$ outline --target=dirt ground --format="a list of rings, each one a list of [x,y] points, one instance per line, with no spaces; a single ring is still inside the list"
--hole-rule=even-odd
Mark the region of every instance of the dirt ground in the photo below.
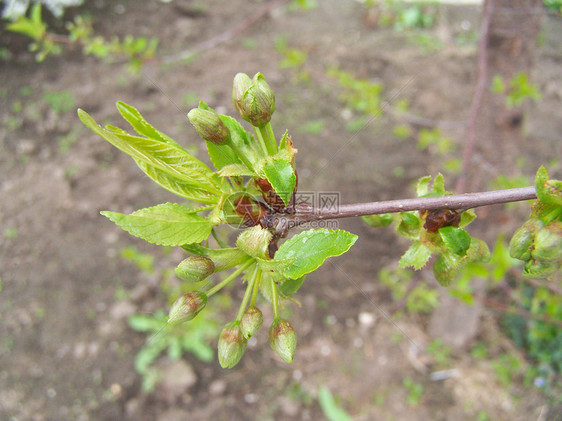
[[[127,318],[134,313],[150,313],[167,306],[159,286],[161,271],[173,267],[184,257],[180,251],[165,252],[127,235],[98,214],[103,209],[125,212],[176,199],[149,181],[126,156],[81,126],[74,110],[80,106],[101,122],[124,126],[113,103],[119,99],[136,106],[151,123],[204,157],[204,147],[184,116],[200,97],[223,113],[235,114],[230,98],[232,77],[238,72],[263,73],[276,93],[277,105],[273,125],[277,133],[289,128],[298,151],[299,190],[340,192],[341,203],[409,197],[413,194],[412,183],[421,176],[437,173],[443,162],[429,152],[417,150],[413,142],[396,140],[391,131],[395,121],[388,114],[356,132],[345,130],[349,120],[359,116],[343,107],[336,82],[325,74],[333,66],[384,84],[383,98],[391,104],[407,98],[412,113],[449,125],[444,129],[460,150],[475,79],[476,43],[455,43],[455,36],[476,34],[480,10],[471,6],[439,8],[436,26],[428,33],[440,41],[442,48],[419,47],[407,33],[365,26],[365,8],[356,1],[324,0],[311,12],[281,7],[230,40],[186,62],[147,64],[139,75],[130,75],[123,64],[108,64],[72,51],[37,64],[29,53],[15,50],[10,60],[1,62],[0,186],[0,419],[13,421],[74,420],[325,420],[317,399],[318,389],[326,385],[355,420],[561,420],[544,395],[517,377],[509,387],[501,386],[488,359],[476,359],[466,350],[455,350],[446,368],[456,370],[456,377],[434,382],[429,374],[437,369],[432,356],[422,351],[432,340],[425,316],[401,314],[388,321],[381,312],[393,306],[387,289],[378,284],[377,272],[402,254],[406,244],[389,231],[371,229],[357,220],[340,221],[338,226],[360,235],[353,249],[310,276],[297,297],[303,304],[287,309],[298,336],[298,349],[292,366],[279,361],[269,347],[264,328],[251,343],[241,363],[233,370],[221,370],[217,361],[204,363],[187,353],[181,361],[159,360],[163,380],[152,394],[143,393],[133,362],[146,337],[128,328]],[[237,25],[264,2],[243,0],[175,1],[170,2],[122,0],[118,2],[94,1],[87,4],[98,34],[158,37],[160,57],[178,53]],[[524,159],[513,163],[513,174],[532,177],[538,165],[562,158],[562,72],[562,20],[552,15],[545,19],[532,80],[539,85],[543,99],[526,107],[525,142],[513,146]],[[298,82],[295,69],[282,68],[275,41],[284,36],[289,46],[306,51],[310,81]],[[494,310],[484,309],[477,339],[490,341],[495,349],[518,352],[501,331]],[[120,250],[130,245],[155,256],[156,274],[143,273],[120,257]],[[527,211],[518,208],[481,224],[499,224],[509,234]],[[46,92],[70,92],[74,98],[73,110],[58,110],[44,100]],[[413,403],[405,378],[423,386],[422,397]],[[322,121],[321,129],[313,133],[302,128],[311,121]],[[236,307],[224,311],[224,323],[233,317]],[[234,302],[238,302],[243,291],[233,288]],[[417,343],[419,350],[403,337],[400,329]]]

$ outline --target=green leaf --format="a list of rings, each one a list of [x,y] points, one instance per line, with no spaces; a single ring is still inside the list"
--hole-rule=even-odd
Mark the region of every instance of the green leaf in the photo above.
[[[444,182],[444,178],[443,176],[440,172],[436,177],[433,183],[433,187],[432,192],[435,194],[440,195],[444,195],[448,192],[445,189]]]
[[[333,396],[327,387],[323,386],[318,390],[318,400],[324,414],[329,421],[351,421],[352,419],[350,415],[343,409],[337,404]]]
[[[303,283],[306,277],[305,275],[295,279],[289,279],[284,282],[280,284],[279,289],[280,292],[286,296],[290,296],[294,294],[299,290]]]
[[[201,216],[192,213],[186,208],[178,204],[169,203],[165,203],[149,208],[138,210],[129,215],[115,212],[106,211],[102,211],[101,214],[106,217],[126,231],[133,235],[143,239],[148,242],[154,244],[168,246],[174,246],[198,242],[202,241],[208,237],[212,228],[212,224]]]
[[[243,165],[239,158],[238,158],[236,154],[228,144],[217,145],[211,142],[206,141],[207,149],[210,159],[216,169],[220,170],[225,167],[231,165]]]
[[[137,133],[148,138],[159,140],[166,143],[169,143],[177,147],[182,147],[177,142],[165,134],[161,132],[148,123],[137,109],[132,106],[121,101],[117,101],[116,105],[123,118],[130,123]]]
[[[475,211],[472,209],[471,209],[464,211],[461,215],[461,219],[459,223],[459,227],[462,228],[470,224],[476,217]]]
[[[137,331],[144,332],[157,332],[162,329],[166,325],[165,321],[159,319],[151,315],[135,314],[128,318],[128,323],[131,328]]]
[[[372,227],[376,228],[385,227],[391,224],[394,220],[393,215],[389,213],[374,215],[367,215],[362,217],[363,221]]]
[[[187,251],[194,254],[207,257],[211,259],[215,266],[215,271],[225,270],[235,266],[243,262],[247,257],[246,253],[237,248],[231,248],[213,249],[202,246],[198,244],[185,244],[181,247]]]
[[[445,244],[452,252],[459,256],[464,256],[469,248],[471,243],[471,237],[466,231],[461,228],[458,228],[451,226],[439,228],[439,233]]]
[[[553,179],[549,179],[548,173],[545,167],[541,166],[537,171],[535,185],[538,199],[543,203],[551,205],[562,206],[562,181]]]
[[[245,176],[255,177],[256,173],[243,164],[230,164],[221,168],[218,174],[222,177]]]
[[[315,270],[322,265],[327,258],[334,256],[338,256],[344,253],[354,244],[357,239],[357,235],[341,230],[314,229],[305,231],[294,236],[281,245],[275,256],[276,260],[282,260],[291,258],[295,258],[293,265],[286,269],[284,273],[288,278],[295,279]]]
[[[84,111],[79,108],[78,115],[81,120],[87,127],[122,151],[126,153],[135,159],[166,173],[170,176],[190,184],[206,189],[210,192],[218,195],[221,193],[219,187],[219,180],[205,164],[186,152],[183,148],[158,140],[129,135],[105,129],[98,125],[95,120]]]
[[[415,241],[409,248],[401,258],[399,262],[399,267],[404,268],[412,266],[416,270],[421,269],[427,262],[431,256],[431,249],[430,249],[419,241]]]
[[[419,179],[417,183],[417,196],[420,197],[426,196],[429,192],[429,184],[431,180],[432,176],[424,176]]]
[[[261,270],[265,272],[281,272],[288,268],[295,262],[295,258],[280,259],[276,258],[277,259],[271,260],[263,259],[258,257],[256,259]]]
[[[279,197],[282,199],[286,206],[288,206],[296,183],[296,178],[294,170],[290,162],[283,160],[271,159],[266,162],[264,167],[264,171],[267,179]]]
[[[159,169],[140,160],[136,160],[137,164],[142,171],[156,183],[165,189],[181,197],[202,203],[211,204],[217,204],[219,201],[219,197],[205,189],[197,186],[191,183],[187,182],[160,170]]]

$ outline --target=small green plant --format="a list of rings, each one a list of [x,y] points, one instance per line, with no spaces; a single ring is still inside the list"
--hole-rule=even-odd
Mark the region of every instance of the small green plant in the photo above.
[[[408,393],[407,400],[408,404],[415,406],[419,404],[423,400],[424,388],[422,384],[416,382],[409,377],[403,378],[403,385],[406,389]]]
[[[337,80],[343,91],[340,97],[347,107],[353,110],[373,116],[378,116],[381,112],[381,95],[383,88],[382,84],[363,79],[357,79],[351,73],[335,68],[328,70],[328,76],[334,77]]]
[[[68,35],[60,35],[49,32],[46,23],[42,20],[41,3],[35,3],[30,8],[29,17],[22,15],[6,26],[7,30],[25,35],[33,40],[29,48],[35,55],[37,61],[43,61],[48,55],[57,55],[63,53],[63,46],[81,46],[85,55],[93,55],[99,58],[116,58],[123,57],[128,60],[130,72],[137,72],[143,63],[153,58],[159,41],[154,38],[150,39],[143,37],[135,37],[128,35],[121,39],[115,37],[109,40],[93,34],[92,22],[89,18],[82,16],[77,16],[74,21],[67,24]]]
[[[433,341],[427,345],[426,350],[433,358],[435,362],[438,366],[445,367],[449,365],[451,361],[451,349],[448,345],[444,344],[442,340],[438,338]]]
[[[159,311],[152,315],[135,314],[128,319],[129,324],[134,330],[149,334],[148,339],[135,358],[135,369],[143,378],[142,388],[146,391],[152,391],[158,380],[158,372],[152,366],[161,353],[166,352],[169,360],[179,360],[184,352],[191,353],[200,360],[206,362],[212,361],[214,357],[214,351],[210,343],[215,340],[219,332],[219,323],[211,313],[206,313],[192,321],[189,325],[173,324],[168,323],[168,318],[163,311]]]
[[[522,105],[524,101],[528,100],[528,99],[536,101],[541,99],[540,91],[536,85],[530,82],[527,73],[521,72],[513,76],[509,83],[509,87],[506,87],[502,77],[498,75],[494,76],[492,83],[492,92],[499,94],[506,94],[506,107],[511,108]]]
[[[318,391],[318,401],[323,412],[326,417],[329,421],[351,421],[351,416],[339,405],[334,397],[330,391],[326,386],[321,386]]]
[[[514,378],[514,377],[523,375],[523,370],[521,361],[513,355],[508,353],[505,353],[498,356],[498,358],[491,363],[496,375],[496,378],[503,387],[508,388],[511,384]]]
[[[149,273],[154,273],[154,256],[147,253],[143,253],[139,252],[137,248],[133,246],[129,246],[120,250],[120,254],[122,258],[136,265],[138,269],[144,272]]]

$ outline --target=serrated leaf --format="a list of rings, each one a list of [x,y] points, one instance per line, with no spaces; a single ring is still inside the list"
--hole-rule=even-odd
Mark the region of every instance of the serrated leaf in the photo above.
[[[439,233],[445,244],[453,253],[459,256],[464,256],[469,248],[471,244],[471,238],[469,234],[465,230],[451,226],[439,228]]]
[[[247,259],[247,255],[241,250],[237,248],[231,248],[213,249],[202,246],[199,244],[185,244],[181,247],[187,251],[194,254],[210,258],[213,262],[215,266],[215,271],[225,270],[235,266]]]
[[[137,133],[148,138],[159,140],[163,142],[168,143],[181,148],[181,145],[171,138],[158,130],[145,120],[141,113],[134,107],[121,101],[117,101],[116,105],[120,113],[125,120],[128,121]]]
[[[284,160],[270,159],[266,163],[263,169],[266,177],[277,194],[283,201],[286,206],[288,206],[296,183],[296,178],[294,170],[290,162]]]
[[[202,162],[188,153],[182,148],[159,140],[134,136],[105,129],[98,125],[95,120],[84,111],[79,108],[78,113],[80,119],[87,127],[122,151],[126,153],[135,159],[164,172],[170,176],[208,190],[212,193],[220,194],[218,177]]]
[[[417,196],[420,197],[426,196],[429,192],[429,184],[431,180],[432,176],[424,176],[419,179],[417,183],[417,189],[416,187],[417,192]]]
[[[338,230],[316,229],[318,230],[308,230],[294,236],[281,245],[275,255],[275,259],[282,260],[290,258],[295,258],[294,263],[283,272],[288,278],[294,279],[302,276],[315,270],[322,265],[327,258],[334,256],[338,256],[346,252],[357,240],[357,236],[351,233],[342,230]]]
[[[231,164],[224,166],[219,172],[219,176],[223,177],[246,176],[255,177],[256,173],[243,164]]]
[[[212,224],[201,216],[192,213],[184,207],[178,204],[167,203],[152,207],[138,210],[129,215],[115,212],[106,211],[102,211],[101,214],[109,219],[124,230],[137,237],[141,238],[150,243],[159,245],[170,246],[175,246],[198,242],[202,241],[208,237],[212,228]]]
[[[443,195],[448,192],[445,189],[444,182],[444,178],[443,176],[440,172],[436,177],[433,183],[433,186],[432,193],[439,195]]]
[[[202,203],[213,204],[217,204],[219,201],[219,197],[207,190],[168,174],[151,165],[139,160],[135,160],[141,170],[156,183],[165,189],[181,197]]]
[[[416,270],[421,269],[427,262],[431,256],[431,249],[426,246],[419,241],[415,241],[409,248],[401,258],[399,262],[399,267],[401,268],[412,267]]]
[[[562,181],[553,179],[549,179],[548,173],[545,167],[541,166],[537,171],[535,185],[537,196],[542,203],[550,205],[562,206]]]

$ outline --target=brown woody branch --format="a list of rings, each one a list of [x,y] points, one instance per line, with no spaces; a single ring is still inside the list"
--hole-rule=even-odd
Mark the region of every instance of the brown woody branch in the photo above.
[[[483,206],[536,199],[535,187],[519,188],[436,197],[417,198],[342,205],[337,209],[320,209],[297,204],[295,214],[281,217],[277,226],[295,227],[302,224],[315,221],[352,217],[419,210],[436,210],[440,209],[459,210],[465,210]]]

